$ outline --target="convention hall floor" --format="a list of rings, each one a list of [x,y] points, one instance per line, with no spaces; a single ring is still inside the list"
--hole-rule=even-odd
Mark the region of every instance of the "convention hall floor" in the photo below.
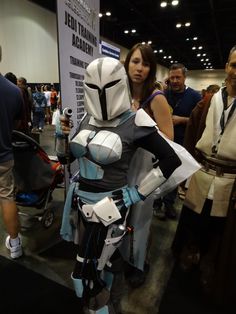
[[[30,269],[35,271],[52,280],[72,289],[73,289],[70,277],[74,264],[74,260],[60,254],[52,256],[43,253],[49,248],[49,249],[60,242],[59,230],[64,199],[64,188],[57,188],[53,193],[53,199],[50,205],[55,214],[55,218],[51,227],[47,228],[43,227],[40,219],[35,219],[38,210],[29,210],[29,208],[24,209],[20,208],[21,215],[23,243],[25,255],[16,262]],[[127,286],[125,288],[125,294],[122,300],[122,313],[127,314],[141,314],[158,313],[158,307],[164,290],[173,265],[173,261],[170,252],[170,247],[175,231],[177,222],[168,220],[164,221],[159,221],[154,216],[152,224],[153,235],[151,251],[151,267],[146,281],[144,285],[137,289],[132,289]],[[54,126],[46,126],[44,132],[40,135],[40,144],[49,155],[55,155],[54,146]],[[6,235],[0,219],[0,255],[8,257],[8,252],[5,246],[5,239]],[[180,200],[177,202],[178,212],[181,205]]]

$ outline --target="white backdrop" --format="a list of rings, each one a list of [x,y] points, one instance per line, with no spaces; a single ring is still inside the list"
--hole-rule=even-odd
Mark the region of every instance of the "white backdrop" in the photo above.
[[[0,65],[0,72],[4,75],[8,72],[13,72],[17,77],[22,76],[26,78],[28,82],[59,82],[58,71],[57,33],[55,14],[27,0],[0,0],[0,44],[2,47],[2,61]]]

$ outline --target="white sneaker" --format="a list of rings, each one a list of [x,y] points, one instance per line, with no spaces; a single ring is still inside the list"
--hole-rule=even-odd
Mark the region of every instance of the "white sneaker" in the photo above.
[[[10,250],[10,255],[12,259],[15,259],[21,257],[23,254],[21,243],[21,241],[20,237],[18,237],[19,241],[19,244],[15,246],[12,246],[11,242],[10,241],[10,236],[8,235],[5,242],[5,246]]]

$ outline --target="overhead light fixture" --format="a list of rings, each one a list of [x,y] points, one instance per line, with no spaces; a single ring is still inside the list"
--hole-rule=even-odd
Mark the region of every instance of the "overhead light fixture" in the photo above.
[[[178,0],[174,0],[170,2],[164,1],[163,0],[160,4],[161,7],[164,8],[171,5],[173,6],[177,6],[179,3],[179,1]]]
[[[133,30],[124,30],[125,35],[126,34],[131,33],[136,33],[136,29],[131,29]]]
[[[171,2],[172,6],[176,6],[180,3],[179,2],[178,0],[174,0]]]
[[[163,53],[163,49],[159,49],[159,53]]]
[[[111,12],[108,11],[104,13],[100,13],[98,14],[100,18],[104,16],[104,15],[109,16],[111,16]]]
[[[152,43],[152,41],[148,41],[148,44],[151,45]]]
[[[185,22],[185,24],[178,23],[176,24],[176,28],[181,28],[183,26],[188,27],[192,24],[189,22]],[[191,39],[187,39],[185,40],[189,40]]]
[[[166,7],[167,6],[167,2],[164,1],[160,3],[161,8],[162,7]]]

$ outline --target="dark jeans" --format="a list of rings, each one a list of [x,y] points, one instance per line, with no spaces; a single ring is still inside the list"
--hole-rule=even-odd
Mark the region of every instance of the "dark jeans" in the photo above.
[[[34,111],[33,118],[33,127],[36,128],[42,128],[42,129],[44,128],[44,124],[45,114],[44,109],[43,111],[35,112]]]
[[[164,198],[159,198],[154,200],[153,207],[161,207],[162,203],[163,205],[164,203],[165,207],[172,206],[174,205],[177,194],[178,188],[176,188],[170,192],[163,197]]]

